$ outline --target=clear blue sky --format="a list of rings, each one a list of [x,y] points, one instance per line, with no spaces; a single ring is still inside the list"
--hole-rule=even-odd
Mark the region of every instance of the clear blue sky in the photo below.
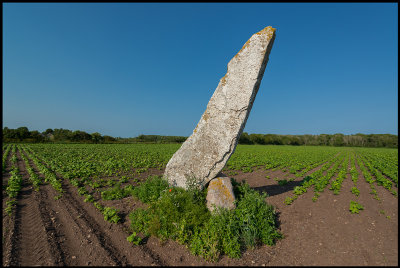
[[[267,26],[277,28],[276,37],[262,82],[244,131],[249,133],[298,134],[313,134],[398,133],[398,3],[217,3],[60,3],[4,3],[3,8],[3,127],[15,128],[25,126],[32,130],[44,131],[48,128],[60,128],[99,133],[116,137],[132,137],[142,134],[190,136],[220,80],[224,76],[229,61],[252,35]]]

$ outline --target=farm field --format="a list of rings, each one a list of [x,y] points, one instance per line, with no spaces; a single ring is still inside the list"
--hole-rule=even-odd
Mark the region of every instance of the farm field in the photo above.
[[[2,162],[3,192],[3,265],[65,265],[69,266],[82,265],[154,265],[158,266],[187,265],[247,265],[252,266],[309,265],[398,265],[398,149],[344,147],[239,145],[222,172],[239,182],[246,181],[253,190],[267,194],[264,200],[275,208],[278,231],[283,235],[272,245],[260,245],[241,251],[241,258],[232,258],[223,253],[213,261],[194,255],[186,244],[169,239],[163,241],[156,237],[133,232],[132,222],[138,214],[131,213],[149,206],[135,196],[135,189],[156,176],[161,176],[168,161],[179,148],[179,144],[4,144]]]

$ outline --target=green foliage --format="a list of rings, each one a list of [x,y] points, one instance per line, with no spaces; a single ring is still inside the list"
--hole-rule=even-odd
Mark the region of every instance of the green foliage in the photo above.
[[[163,191],[167,190],[168,186],[168,182],[165,180],[160,176],[153,176],[149,178],[146,181],[141,183],[139,187],[135,187],[132,192],[132,195],[136,197],[141,201],[145,203],[149,203],[154,202],[159,199],[160,196]]]
[[[293,193],[296,195],[300,195],[306,192],[307,192],[307,188],[303,186],[297,186],[293,189]]]
[[[78,192],[81,196],[82,195],[88,194],[88,192],[84,186],[78,188]]]
[[[6,191],[9,197],[11,198],[15,198],[18,194],[22,187],[22,176],[18,174],[19,172],[18,168],[14,168],[11,172],[11,176],[8,181],[8,185],[6,189]]]
[[[129,181],[129,178],[126,176],[122,176],[119,181],[119,183],[125,183]]]
[[[6,206],[5,211],[10,217],[12,212],[12,211],[15,207],[17,202],[15,199],[10,199],[12,200],[6,201]]]
[[[356,187],[352,187],[351,190],[351,192],[357,196],[359,196],[360,192]]]
[[[147,229],[144,233],[158,236],[161,240],[165,240],[169,238],[179,238],[179,240],[184,241],[185,240],[183,234],[181,236],[177,235],[179,229],[182,233],[182,228],[186,232],[193,232],[195,226],[201,224],[208,215],[208,211],[204,204],[205,204],[205,196],[203,192],[201,195],[196,194],[195,191],[186,191],[181,188],[171,188],[171,190],[162,188],[159,183],[150,183],[148,184],[143,184],[135,189],[143,187],[148,192],[153,193],[158,190],[162,190],[159,194],[160,198],[155,195],[149,195],[154,197],[152,198],[144,198],[146,202],[151,204],[149,210],[136,210],[131,213],[131,219],[133,223],[133,227],[139,231],[143,231]],[[159,178],[153,178],[156,182]],[[153,191],[150,187],[154,187]]]
[[[128,185],[123,188],[121,188],[119,183],[117,183],[112,189],[106,190],[101,192],[101,196],[103,200],[118,200],[124,198],[133,194],[133,189],[134,189],[132,185]]]
[[[100,204],[98,202],[94,201],[93,204],[96,208],[102,212],[104,211],[104,207]]]
[[[261,195],[244,183],[239,184],[233,180],[234,191],[237,198],[235,210],[217,209],[216,213],[210,213],[205,204],[206,190],[200,191],[194,186],[187,191],[180,188],[162,188],[156,183],[142,184],[134,189],[146,188],[146,192],[152,192],[149,188],[154,187],[161,191],[158,198],[145,198],[150,205],[148,209],[137,209],[130,213],[131,226],[132,230],[142,232],[146,235],[153,235],[158,237],[163,241],[173,239],[182,244],[187,244],[192,253],[214,261],[223,253],[233,258],[241,257],[241,249],[252,248],[260,244],[272,245],[275,240],[283,236],[276,230],[275,221],[275,213],[272,206],[265,204],[266,194]]]
[[[114,208],[108,207],[104,207],[103,211],[102,211],[105,220],[114,223],[118,223],[120,220],[121,219],[118,214],[118,210]]]
[[[290,197],[289,196],[285,198],[284,202],[287,206],[288,205],[292,204],[295,199],[296,198]]]
[[[359,211],[364,209],[364,207],[360,204],[354,201],[350,201],[350,207],[349,209],[352,214],[357,214],[355,213],[359,214]]]
[[[289,184],[287,183],[289,182],[285,179],[281,179],[283,180],[278,180],[278,184],[282,186],[285,185]]]
[[[85,194],[85,197],[84,202],[92,202],[93,204],[94,200],[94,199],[92,195],[90,194]]]
[[[141,243],[142,239],[136,235],[136,232],[134,232],[129,236],[127,237],[127,241],[136,245],[139,245]]]
[[[245,173],[253,172],[253,171],[252,167],[246,166],[242,167],[241,170]]]

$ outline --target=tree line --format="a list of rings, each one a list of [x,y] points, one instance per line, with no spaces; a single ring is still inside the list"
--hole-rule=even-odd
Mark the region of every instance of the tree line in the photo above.
[[[136,137],[130,138],[113,137],[95,132],[90,134],[84,131],[77,130],[73,131],[66,129],[47,129],[42,132],[36,130],[31,131],[26,127],[20,127],[16,129],[12,129],[4,127],[2,133],[2,139],[3,143],[11,142],[14,143],[22,142],[27,143],[182,143],[188,138],[183,136],[144,135],[140,135]],[[303,135],[289,135],[267,134],[250,134],[243,132],[239,139],[239,144],[283,145],[294,145],[298,146],[303,145],[334,146],[363,147],[377,147],[398,148],[398,136],[391,134],[360,134],[346,135],[339,133],[335,134]]]
[[[31,131],[26,127],[20,127],[16,129],[11,129],[7,127],[4,127],[2,133],[2,139],[3,143],[45,143],[110,143],[181,143],[185,141],[187,137],[177,136],[146,135],[139,135],[138,137],[130,138],[113,137],[106,135],[101,135],[100,133],[96,132],[90,134],[84,131],[77,130],[73,131],[61,128],[59,129],[47,129],[42,132],[36,131],[38,130]]]
[[[311,135],[307,134],[303,135],[288,135],[266,134],[250,134],[243,132],[239,140],[239,144],[252,144],[275,145],[305,145],[328,146],[366,147],[377,147],[398,148],[398,136],[391,134],[363,134],[359,133],[351,135],[345,135],[340,133],[334,134],[327,134]]]

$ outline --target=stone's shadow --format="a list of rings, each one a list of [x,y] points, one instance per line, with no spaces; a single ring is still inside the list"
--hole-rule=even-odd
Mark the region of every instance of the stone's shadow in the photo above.
[[[274,185],[270,185],[258,187],[253,187],[253,189],[261,193],[267,193],[269,197],[270,196],[278,195],[283,193],[291,191],[297,186],[301,186],[304,180],[300,180],[302,181],[290,181],[285,185],[280,185],[278,184]]]
[[[118,222],[122,224],[124,223],[128,220],[125,220],[128,218],[128,214],[130,213],[126,212],[123,212],[119,211],[118,214],[119,218],[120,216],[120,222]]]
[[[275,211],[275,217],[276,215],[275,220],[275,226],[277,229],[281,229],[281,222],[280,218],[281,212],[279,211]]]

